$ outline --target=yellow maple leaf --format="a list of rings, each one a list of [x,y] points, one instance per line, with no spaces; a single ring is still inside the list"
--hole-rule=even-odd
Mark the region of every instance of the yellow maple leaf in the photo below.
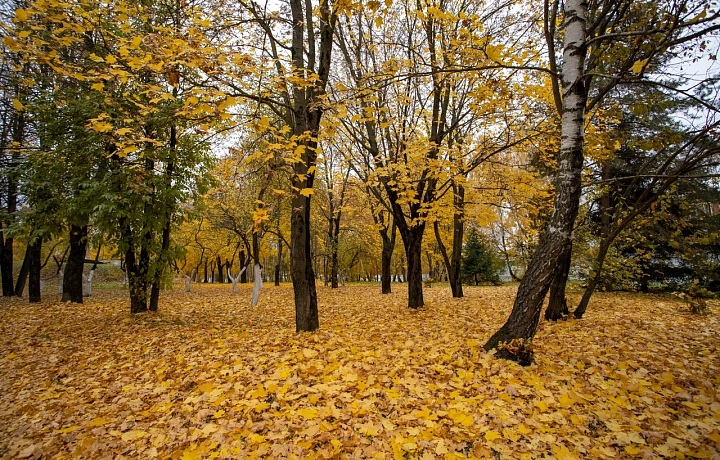
[[[502,436],[499,432],[490,430],[490,431],[485,432],[484,436],[487,441],[492,441],[497,439],[502,438]]]
[[[12,103],[14,108],[18,111],[20,111],[24,110],[24,105],[17,99],[13,99]]]
[[[15,10],[15,16],[17,20],[21,22],[27,20],[27,11],[21,8],[19,8]]]

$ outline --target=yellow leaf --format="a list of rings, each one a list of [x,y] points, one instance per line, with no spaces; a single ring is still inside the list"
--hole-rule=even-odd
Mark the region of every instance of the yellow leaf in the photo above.
[[[210,392],[214,390],[215,389],[215,385],[211,382],[207,382],[199,386],[198,389],[201,392]]]
[[[438,455],[443,455],[449,453],[449,452],[444,443],[444,440],[440,440],[437,445],[435,449],[435,453]]]
[[[146,432],[141,430],[132,430],[122,434],[121,439],[126,442],[130,442],[144,437],[146,434]]]
[[[632,68],[632,72],[637,74],[641,72],[646,65],[648,61],[648,59],[643,59],[645,60],[640,60],[635,62]]]
[[[96,53],[91,53],[89,57],[90,57],[90,59],[96,62],[105,62],[105,60],[101,57],[95,54]]]
[[[14,108],[18,111],[20,111],[24,110],[24,105],[17,99],[13,99],[12,103]]]
[[[96,83],[91,86],[91,89],[99,91],[103,91],[104,87],[104,84],[102,83]]]
[[[535,403],[538,408],[541,412],[543,412],[547,411],[547,404],[543,401],[536,401]]]
[[[62,434],[67,433],[69,433],[76,430],[78,427],[78,425],[74,425],[67,428],[56,430],[56,433]]]
[[[524,435],[528,434],[532,432],[532,430],[528,429],[524,424],[520,424],[517,428],[519,433]]]
[[[639,454],[641,451],[642,450],[638,448],[630,445],[624,448],[627,453],[634,456]]]
[[[117,60],[114,56],[110,55],[108,55],[105,59],[106,62],[110,64],[113,64],[117,62]]]
[[[213,414],[213,418],[217,419],[222,417],[225,413],[225,410],[221,409],[220,409]]]
[[[312,358],[317,356],[318,354],[319,353],[315,350],[306,348],[302,351],[304,357],[307,358]],[[303,189],[306,190],[313,190],[311,189]]]
[[[297,411],[297,414],[309,420],[312,420],[318,417],[318,410],[316,409],[308,408],[304,408]]]
[[[558,460],[576,460],[576,457],[570,452],[566,446],[553,446],[552,450],[556,455]]]
[[[140,37],[134,37],[131,42],[133,47],[136,48],[138,48],[142,42],[142,38]]]
[[[91,421],[88,425],[90,427],[97,427],[102,426],[108,423],[104,418],[95,418],[95,419]]]
[[[15,10],[15,16],[17,20],[22,22],[27,20],[27,14],[26,10],[20,8]]]
[[[490,430],[486,432],[484,436],[487,441],[492,441],[496,439],[502,438],[502,435],[498,432]]]
[[[17,357],[17,356],[14,352],[12,353],[11,353],[7,355],[7,359],[13,359]]]
[[[113,127],[112,124],[105,122],[96,122],[91,125],[91,129],[92,129],[97,132],[107,132],[111,131]]]
[[[301,196],[302,195],[308,197],[312,195],[314,191],[313,190],[312,188],[305,188],[300,191]]]

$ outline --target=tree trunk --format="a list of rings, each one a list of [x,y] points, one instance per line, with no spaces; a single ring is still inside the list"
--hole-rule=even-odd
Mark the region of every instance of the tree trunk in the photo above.
[[[280,275],[283,255],[282,248],[283,242],[279,235],[278,237],[278,243],[277,262],[275,266],[274,277],[274,285],[279,287],[280,283]],[[279,234],[279,228],[277,233]]]
[[[42,238],[38,237],[28,246],[28,251],[27,256],[29,260],[28,266],[29,270],[29,302],[41,302],[41,292],[42,244]]]
[[[380,232],[382,240],[381,263],[381,268],[382,272],[381,274],[382,294],[391,294],[391,268],[392,258],[394,250],[396,237],[396,226],[393,220],[393,223],[389,229],[386,227]],[[389,231],[390,235],[388,235],[388,229]]]
[[[587,308],[589,301],[601,278],[601,272],[604,262],[606,256],[611,244],[612,238],[608,238],[602,242],[595,260],[593,264],[583,296],[578,306],[572,314],[578,319],[582,318]]]
[[[245,252],[242,249],[239,253],[239,258],[241,265],[241,269],[247,267],[249,262],[246,258]],[[247,275],[247,270],[243,271],[240,279],[240,283],[244,284],[248,282]]]
[[[518,290],[513,309],[507,321],[484,345],[487,350],[497,348],[499,344],[518,339],[525,341],[532,339],[536,332],[544,299],[558,268],[558,261],[571,242],[573,227],[578,213],[581,190],[581,176],[583,160],[584,115],[587,98],[583,77],[586,48],[586,27],[587,5],[584,0],[566,0],[565,5],[565,41],[562,69],[563,107],[560,151],[558,155],[558,167],[554,205],[547,230],[543,233]],[[506,348],[498,350],[497,357],[521,360],[520,354],[514,354]]]
[[[0,261],[0,268],[2,275],[3,296],[12,296],[16,294],[13,285],[14,255],[13,247],[14,238],[6,238],[3,245],[2,258]],[[6,227],[15,220],[14,214],[17,210],[17,195],[18,185],[15,168],[18,166],[20,159],[20,154],[16,152],[11,155],[11,160],[7,177],[7,193],[6,200],[7,222]],[[25,115],[21,113],[16,115],[12,122],[12,141],[18,145],[22,144],[24,136],[25,122]]]
[[[334,289],[338,288],[338,242],[339,236],[337,231],[332,235],[331,252],[331,288]],[[335,224],[336,226],[340,223],[336,222]]]
[[[86,254],[88,227],[87,225],[79,226],[75,225],[71,225],[69,239],[69,244],[70,250],[64,272],[62,301],[69,301],[77,303],[82,303],[83,299],[83,273]]]
[[[455,212],[453,218],[453,229],[452,254],[448,255],[445,245],[442,241],[439,229],[439,225],[437,221],[433,223],[436,238],[441,254],[443,258],[448,276],[453,298],[460,298],[464,295],[462,287],[462,283],[460,275],[462,254],[462,247],[464,236],[464,201],[465,191],[462,185],[453,186],[454,190],[454,198]]]
[[[15,295],[19,297],[23,295],[28,276],[29,270],[29,264],[30,260],[31,248],[28,244],[25,254],[21,268],[16,281],[15,290]]]
[[[545,314],[545,319],[551,321],[556,321],[567,318],[569,314],[565,290],[571,264],[572,254],[572,243],[563,254],[558,263],[563,269],[556,271],[550,287],[550,293],[549,304]]]
[[[422,279],[422,239],[424,231],[424,224],[420,224],[410,228],[404,241],[405,251],[407,260],[408,306],[415,309],[424,306]]]
[[[296,331],[315,331],[319,326],[319,321],[314,273],[312,263],[310,237],[310,198],[297,193],[292,200],[291,231],[291,250],[290,269],[293,283],[296,315]]]

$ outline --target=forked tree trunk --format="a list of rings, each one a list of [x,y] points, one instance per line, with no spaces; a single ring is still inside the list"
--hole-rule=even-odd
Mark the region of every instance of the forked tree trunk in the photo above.
[[[462,281],[460,275],[462,251],[462,245],[464,237],[464,201],[465,191],[462,185],[453,186],[454,190],[454,198],[455,212],[453,216],[453,228],[452,253],[448,255],[446,248],[441,238],[438,221],[434,222],[434,229],[437,242],[446,267],[453,298],[459,298],[463,297]]]
[[[38,237],[28,246],[28,254],[29,280],[29,284],[28,288],[29,292],[29,302],[41,302],[41,292],[42,244],[42,238]]]
[[[84,263],[86,255],[88,229],[87,225],[79,226],[75,225],[71,225],[69,239],[69,244],[70,250],[64,272],[63,283],[62,301],[69,301],[77,303],[82,303],[83,299],[83,275]]]
[[[578,213],[581,190],[581,176],[583,160],[584,117],[587,98],[583,75],[586,52],[586,29],[587,5],[584,0],[565,0],[565,39],[562,69],[563,107],[560,151],[558,155],[558,166],[554,206],[547,230],[542,235],[518,290],[512,311],[507,321],[484,345],[489,350],[516,339],[529,340],[535,335],[545,297],[558,268],[559,259],[570,244],[574,225]],[[520,358],[505,348],[497,351],[497,357],[512,359]]]

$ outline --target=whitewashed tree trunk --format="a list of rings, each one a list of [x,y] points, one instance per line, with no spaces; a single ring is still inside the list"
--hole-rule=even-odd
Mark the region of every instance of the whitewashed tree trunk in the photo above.
[[[254,265],[254,269],[253,273],[254,277],[254,283],[252,295],[251,306],[257,305],[259,299],[260,291],[262,287],[263,282],[262,281],[262,273],[260,264],[256,263]]]
[[[59,294],[63,294],[64,275],[64,271],[61,270],[59,274],[59,286],[58,288]]]
[[[91,270],[88,276],[87,277],[84,273],[82,276],[83,276],[84,284],[84,296],[87,297],[91,296],[92,290],[92,280],[94,276],[95,270]]]
[[[192,277],[193,277],[195,273],[194,269],[193,272],[189,275],[185,274],[182,270],[178,270],[180,274],[182,274],[185,279],[186,292],[191,292],[191,285]]]
[[[241,275],[245,272],[247,267],[243,267],[239,273],[234,277],[232,276],[230,268],[228,268],[228,277],[232,284],[232,292],[235,293],[237,292],[237,285],[240,279]]]
[[[42,293],[44,289],[45,281],[46,280],[42,279],[40,281],[40,292]]]

